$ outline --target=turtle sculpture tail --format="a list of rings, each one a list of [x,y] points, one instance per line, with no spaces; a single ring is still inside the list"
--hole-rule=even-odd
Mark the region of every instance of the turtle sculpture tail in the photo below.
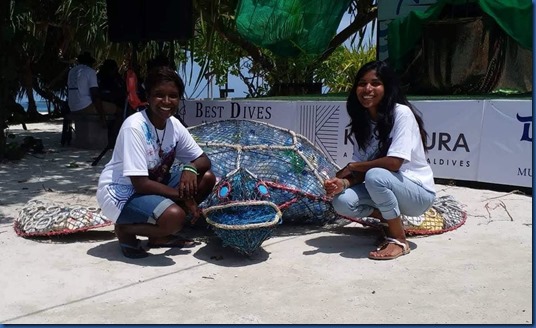
[[[422,215],[417,217],[401,216],[406,234],[410,236],[415,235],[428,235],[439,234],[456,229],[463,225],[466,221],[467,215],[461,204],[450,195],[446,195],[437,197],[429,210]],[[352,221],[368,226],[377,226],[381,223],[377,219],[367,217],[354,219],[346,218]]]

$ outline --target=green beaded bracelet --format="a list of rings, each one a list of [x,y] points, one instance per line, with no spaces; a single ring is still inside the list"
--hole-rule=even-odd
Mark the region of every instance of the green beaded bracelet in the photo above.
[[[183,169],[181,170],[186,171],[188,171],[193,173],[197,175],[199,175],[198,171],[197,170],[194,166],[188,165],[184,165]]]

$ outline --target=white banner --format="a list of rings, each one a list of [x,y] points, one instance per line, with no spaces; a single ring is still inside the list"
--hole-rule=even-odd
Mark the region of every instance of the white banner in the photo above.
[[[412,101],[413,105],[422,113],[425,126],[429,136],[427,144],[427,157],[436,178],[487,182],[531,187],[532,173],[532,101],[494,100],[440,100],[436,101]],[[188,126],[214,121],[232,119],[246,119],[258,121],[289,129],[306,137],[342,168],[351,160],[353,148],[349,136],[349,118],[347,114],[345,101],[262,101],[240,100],[187,100],[180,116]]]
[[[250,120],[259,121],[295,131],[299,128],[298,121],[298,111],[296,110],[297,102],[283,101],[268,101],[230,100],[186,100],[184,110],[179,111],[179,115],[188,126],[192,126],[208,122],[232,119],[241,120]]]
[[[422,113],[423,119],[428,136],[427,148],[428,150],[427,157],[436,178],[448,178],[461,180],[476,181],[478,165],[478,159],[480,155],[480,145],[483,110],[483,100],[450,100],[448,101],[412,101],[413,105]]]
[[[480,161],[479,160],[477,181],[528,187],[532,187],[532,100],[491,100],[486,102],[484,109],[484,115]]]

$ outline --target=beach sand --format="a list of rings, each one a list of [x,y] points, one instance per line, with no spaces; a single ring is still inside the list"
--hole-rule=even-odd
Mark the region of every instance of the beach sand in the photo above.
[[[13,228],[13,221],[27,201],[34,199],[96,207],[95,192],[99,174],[111,155],[110,151],[96,167],[89,165],[100,150],[83,150],[60,146],[61,120],[52,122],[28,124],[28,131],[23,131],[21,126],[12,126],[11,131],[18,135],[29,135],[42,139],[47,151],[43,154],[28,154],[20,161],[0,164],[0,244],[2,251],[0,270],[0,324],[102,324],[106,323],[169,324],[493,324],[532,324],[532,196],[528,195],[437,185],[438,195],[452,195],[465,206],[468,216],[466,223],[458,229],[442,234],[410,239],[412,253],[392,261],[373,261],[366,258],[376,237],[371,230],[356,223],[319,228],[279,226],[273,237],[249,258],[222,246],[220,241],[208,230],[189,230],[184,233],[204,242],[192,249],[153,249],[149,258],[137,260],[126,259],[121,254],[111,226],[60,237],[28,239],[17,236]]]

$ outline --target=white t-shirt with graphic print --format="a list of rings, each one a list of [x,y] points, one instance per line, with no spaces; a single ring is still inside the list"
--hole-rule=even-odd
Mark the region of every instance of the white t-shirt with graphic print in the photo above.
[[[401,104],[397,104],[394,113],[394,124],[390,134],[391,142],[387,155],[404,159],[399,171],[404,176],[411,180],[420,184],[428,191],[435,192],[435,187],[432,170],[426,159],[424,148],[422,143],[418,124],[413,113],[409,107]],[[353,154],[352,159],[357,162],[368,161],[374,159],[378,150],[378,139],[374,135],[364,151],[359,148],[357,143],[354,138]],[[375,123],[371,122],[371,131],[374,131]]]
[[[123,124],[118,135],[111,160],[105,166],[99,178],[97,194],[97,200],[104,216],[115,223],[125,203],[135,192],[129,176],[147,176],[152,180],[161,182],[168,178],[170,169],[176,159],[183,163],[188,163],[198,158],[203,152],[185,127],[174,117],[167,119],[165,130],[156,130],[148,118],[145,109],[128,117]],[[162,139],[161,154],[157,141],[157,136]]]

